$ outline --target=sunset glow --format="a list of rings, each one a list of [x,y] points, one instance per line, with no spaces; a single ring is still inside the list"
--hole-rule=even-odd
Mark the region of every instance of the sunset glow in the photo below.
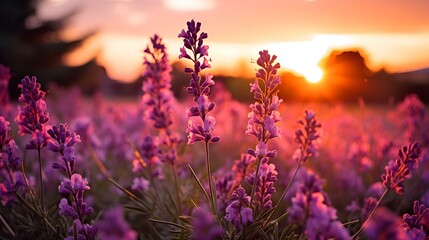
[[[168,51],[171,61],[177,61],[178,49],[181,42],[177,38],[178,30],[190,17],[204,22],[210,37],[210,51],[213,55],[213,72],[225,75],[237,75],[247,73],[255,67],[250,64],[260,50],[266,49],[277,56],[283,68],[304,77],[310,82],[316,82],[324,75],[319,62],[333,50],[341,50],[356,49],[365,55],[368,66],[376,71],[382,68],[394,72],[417,70],[427,67],[428,54],[415,54],[429,52],[429,32],[427,28],[429,19],[425,10],[429,7],[429,2],[425,1],[406,2],[397,0],[384,0],[368,2],[354,1],[319,1],[315,0],[289,1],[276,0],[269,4],[239,0],[231,2],[211,0],[186,0],[140,1],[130,0],[90,1],[50,0],[41,4],[40,13],[46,18],[55,17],[76,8],[80,9],[69,26],[83,33],[93,30],[99,30],[97,46],[81,48],[87,53],[77,53],[68,59],[69,64],[84,62],[79,58],[94,52],[100,53],[96,58],[107,70],[109,77],[123,81],[134,81],[141,70],[141,51],[145,46],[148,38],[155,33],[163,37],[168,45]],[[392,18],[396,19],[392,25]]]
[[[323,71],[320,67],[319,64],[323,57],[330,53],[328,52],[335,48],[339,48],[348,46],[353,43],[353,39],[349,37],[336,35],[317,35],[310,40],[306,41],[289,42],[269,44],[261,48],[267,48],[270,52],[274,52],[278,57],[279,61],[283,68],[285,68],[305,77],[308,82],[315,83],[319,82],[323,75]]]

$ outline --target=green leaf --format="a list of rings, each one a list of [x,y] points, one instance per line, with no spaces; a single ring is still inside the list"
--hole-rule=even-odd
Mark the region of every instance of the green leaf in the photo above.
[[[191,166],[192,165],[188,164],[188,168],[189,168],[194,178],[198,184],[200,188],[204,194],[207,199],[207,200],[210,204],[211,201],[210,198],[208,194],[204,188],[201,182],[197,176],[195,172]]]
[[[269,236],[259,227],[257,228],[259,235],[263,238],[261,239],[267,240],[271,240]]]
[[[152,221],[152,222],[164,224],[172,226],[183,229],[187,229],[185,227],[181,225],[176,223],[163,220],[156,219],[152,218],[147,219],[151,221]]]

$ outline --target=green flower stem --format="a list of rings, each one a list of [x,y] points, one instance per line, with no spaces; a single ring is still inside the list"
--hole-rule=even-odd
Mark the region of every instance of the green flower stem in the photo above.
[[[39,144],[38,148],[38,152],[39,170],[40,186],[41,202],[41,206],[42,216],[44,220],[46,218],[45,207],[44,187],[43,178],[43,170],[41,154],[41,147]],[[43,221],[44,228],[46,233],[48,232],[46,223],[47,222]]]
[[[206,161],[207,173],[208,181],[210,192],[211,201],[212,209],[214,215],[217,216],[217,205],[216,201],[217,201],[215,189],[213,185],[211,171],[211,167],[209,155],[209,144],[206,140],[205,145]]]
[[[177,172],[175,163],[172,163],[171,165],[173,173],[174,179],[174,183],[176,190],[177,200],[180,214],[179,215],[183,214],[182,213],[181,200],[180,196],[179,185],[177,177]]]
[[[250,202],[249,207],[252,207],[253,203],[254,196],[256,189],[256,185],[259,178],[259,174],[260,166],[262,158],[259,155],[257,161],[258,161],[256,171],[255,176],[252,187],[251,194]]]
[[[266,222],[270,222],[269,221],[274,214],[278,209],[280,205],[283,201],[284,198],[286,194],[290,188],[299,170],[302,165],[302,161],[301,160],[298,164],[292,177],[289,181],[279,200],[275,206],[273,210],[268,217]]]
[[[352,239],[357,239],[357,238],[369,221],[373,216],[375,214],[376,210],[381,202],[388,192],[388,190],[386,189],[381,196],[377,202],[376,205],[367,218],[360,228],[352,237]]]
[[[1,214],[0,215],[0,220],[12,236],[13,237],[15,238],[16,234],[14,232],[8,224]]]

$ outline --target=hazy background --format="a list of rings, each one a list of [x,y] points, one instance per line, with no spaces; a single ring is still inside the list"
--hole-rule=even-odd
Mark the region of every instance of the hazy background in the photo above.
[[[187,83],[187,77],[181,73],[182,67],[177,61],[181,42],[176,36],[191,18],[202,22],[202,30],[208,33],[209,54],[213,61],[210,73],[216,75],[219,82],[223,82],[236,98],[246,100],[249,82],[253,76],[256,65],[250,60],[258,58],[258,51],[265,49],[278,56],[283,70],[283,87],[281,93],[285,99],[335,101],[339,100],[356,101],[360,98],[369,101],[385,102],[401,98],[412,91],[418,93],[423,100],[428,101],[429,68],[429,1],[423,0],[402,1],[398,0],[359,1],[327,0],[270,0],[266,1],[226,0],[31,0],[7,1],[3,0],[1,4],[2,26],[0,63],[10,67],[13,74],[10,88],[12,92],[24,74],[37,75],[42,81],[67,86],[78,85],[86,92],[90,93],[101,90],[108,95],[139,94],[141,83],[139,76],[142,69],[142,51],[148,42],[149,37],[156,33],[163,37],[167,45],[171,60],[174,64],[174,87],[178,96],[182,95],[181,86]]]

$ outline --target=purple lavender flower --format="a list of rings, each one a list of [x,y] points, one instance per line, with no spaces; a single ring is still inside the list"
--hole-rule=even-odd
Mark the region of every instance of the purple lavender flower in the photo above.
[[[66,195],[72,195],[77,194],[82,195],[84,191],[90,190],[90,187],[86,184],[88,184],[87,180],[82,178],[83,177],[79,174],[73,174],[70,179],[67,179],[63,180],[58,188],[59,192]]]
[[[324,196],[320,193],[313,193],[309,202],[309,209],[308,209],[310,213],[306,223],[305,229],[305,233],[309,240],[324,239],[328,239],[332,238],[337,239],[350,239],[350,236],[348,232],[340,222],[336,220],[337,218],[335,209],[324,204]]]
[[[372,219],[368,223],[364,229],[365,234],[369,240],[395,239],[400,240],[406,240],[408,239],[404,229],[400,227],[401,223],[400,219],[394,214],[385,208],[379,208]]]
[[[215,217],[205,209],[201,208],[197,208],[193,213],[192,226],[193,226],[192,239],[204,240],[208,240],[215,239],[221,236],[224,232],[224,230],[218,225],[217,225]]]
[[[201,125],[201,119],[195,118],[191,118],[188,122],[188,129],[187,127],[186,131],[188,134],[188,144],[192,144],[196,142],[202,141],[207,142],[217,142],[221,139],[218,136],[212,137],[211,133],[214,129],[215,122],[215,118],[212,116],[208,116],[203,122]]]
[[[216,179],[215,186],[216,186],[217,206],[217,210],[218,212],[222,212],[224,211],[229,200],[230,195],[234,189],[234,185],[236,182],[234,177],[233,174],[229,173],[225,174],[225,171],[221,169],[221,170],[215,179]]]
[[[137,232],[131,229],[131,228],[124,217],[123,207],[118,206],[118,207],[111,208],[105,211],[100,220],[98,220],[95,226],[101,238],[105,240],[133,240],[137,239]]]
[[[75,228],[76,226],[77,232],[77,239],[80,240],[93,240],[98,239],[97,236],[97,228],[87,223],[82,223],[79,219],[75,219],[73,222],[73,226],[68,229],[69,236],[64,239],[67,240],[75,240],[74,234]]]
[[[171,68],[168,62],[168,55],[166,51],[166,48],[162,40],[158,35],[154,35],[151,39],[151,45],[148,45],[144,51],[145,55],[143,64],[146,68],[142,75],[145,80],[143,83],[143,90],[144,94],[142,99],[146,109],[146,116],[154,122],[154,127],[160,129],[168,129],[173,123],[172,117],[171,102],[173,95],[170,89],[171,87],[171,74],[170,76]]]
[[[418,201],[415,201],[413,207],[414,214],[412,215],[408,214],[404,214],[403,217],[403,226],[408,234],[410,235],[425,236],[421,239],[426,239],[426,235],[424,231],[424,227],[426,223],[426,228],[429,227],[429,222],[423,222],[427,219],[429,219],[429,208],[422,204]]]
[[[306,235],[309,239],[328,239],[332,238],[339,239],[350,239],[349,234],[342,224],[337,219],[336,210],[330,206],[330,201],[326,194],[322,188],[323,181],[314,173],[308,170],[303,177],[303,179],[298,179],[298,183],[295,183],[297,191],[291,201],[292,205],[288,208],[289,218],[289,222],[303,227]]]
[[[236,189],[233,193],[231,197],[231,201],[227,208],[226,207],[226,212],[225,219],[233,224],[237,230],[241,230],[245,225],[254,221],[253,215],[253,211],[250,207],[250,197],[246,193],[244,188],[240,187]]]
[[[146,179],[142,177],[137,177],[133,179],[133,183],[131,188],[134,190],[139,191],[145,192],[146,191],[149,189],[150,182]]]
[[[159,146],[159,139],[155,137],[149,136],[144,137],[144,138],[140,148],[141,149],[140,154],[141,158],[137,158],[133,160],[133,171],[136,172],[141,170],[145,167],[149,167],[148,168],[150,172],[151,178],[160,178],[160,179],[164,177],[162,168],[161,164],[160,155],[162,155],[161,149]]]
[[[261,68],[256,74],[255,82],[250,84],[252,93],[257,101],[253,104],[250,105],[251,111],[249,114],[249,119],[246,134],[254,135],[257,138],[258,142],[262,142],[266,143],[268,140],[276,137],[280,137],[280,129],[274,124],[281,120],[278,109],[282,100],[278,98],[277,94],[278,90],[276,88],[281,82],[280,76],[277,75],[277,71],[280,67],[280,63],[273,64],[277,58],[276,54],[272,56],[265,50],[259,52],[260,57],[258,58],[257,63]]]
[[[75,144],[81,142],[80,138],[81,137],[74,132],[70,132],[68,128],[67,124],[60,124],[58,127],[54,126],[47,131],[50,136],[52,140],[48,142],[48,149],[53,152],[61,153],[64,163],[54,163],[52,168],[59,169],[70,176],[74,170],[75,154]]]
[[[368,197],[364,199],[364,204],[361,211],[360,218],[363,222],[364,221],[369,217],[370,213],[374,210],[377,205],[378,200],[372,197]]]
[[[279,127],[275,124],[281,120],[278,109],[282,100],[277,97],[277,86],[281,83],[281,79],[277,72],[280,67],[279,63],[274,63],[277,58],[275,55],[271,56],[267,50],[258,52],[260,56],[256,63],[261,67],[257,72],[255,82],[250,84],[250,90],[253,94],[256,102],[250,105],[251,112],[247,115],[249,117],[246,134],[252,135],[256,137],[258,142],[255,149],[248,149],[248,153],[257,159],[257,165],[255,173],[251,179],[252,189],[250,205],[254,206],[253,201],[255,195],[259,204],[266,209],[272,207],[271,194],[275,192],[274,183],[277,179],[274,165],[268,165],[269,158],[274,158],[278,153],[274,150],[268,150],[267,142],[271,139],[281,136]],[[261,162],[263,166],[272,166],[265,169],[275,170],[265,176],[259,174],[261,167]]]
[[[274,187],[274,182],[277,181],[277,177],[278,173],[275,169],[275,164],[269,164],[265,163],[261,163],[260,168],[259,178],[256,184],[255,195],[254,197],[255,199],[254,205],[260,205],[264,209],[268,209],[272,208],[272,199],[271,201],[272,194],[276,192],[276,190]],[[251,175],[246,179],[250,185],[254,183],[253,182],[255,177],[255,172]]]
[[[10,129],[9,122],[5,120],[3,116],[0,116],[0,197],[1,203],[5,206],[9,202],[16,200],[14,193],[18,187],[23,186],[22,176],[20,171],[16,171],[21,160],[18,152],[18,148],[13,139],[9,136]]]
[[[11,77],[10,70],[9,68],[4,66],[1,63],[0,66],[0,106],[1,108],[5,108],[9,103],[9,93],[8,89],[9,81]],[[0,114],[4,114],[6,113],[0,112]]]
[[[236,175],[236,176],[239,182],[240,181],[244,178],[249,176],[250,174],[254,172],[254,167],[251,166],[253,166],[256,159],[255,158],[255,157],[249,154],[241,154],[241,155],[240,159],[236,160],[235,160],[232,170]]]
[[[411,177],[411,171],[418,167],[418,159],[420,155],[421,151],[420,147],[417,143],[413,143],[408,146],[404,146],[398,150],[398,156],[394,161],[390,161],[386,167],[385,166],[386,173],[381,176],[383,183],[387,190],[394,190],[398,195],[402,195],[404,188],[403,181],[406,179]]]
[[[46,103],[44,99],[45,93],[41,89],[40,91],[41,85],[37,82],[37,78],[33,76],[32,78],[26,76],[21,82],[19,86],[21,89],[21,94],[19,98],[21,105],[19,108],[19,113],[16,120],[18,123],[18,133],[21,135],[28,134],[32,134],[32,139],[26,146],[27,149],[35,149],[39,150],[46,146],[49,137],[46,132],[46,126],[49,120],[49,114],[46,108]]]
[[[59,204],[59,214],[61,215],[70,217],[73,222],[74,227],[70,227],[69,232],[70,236],[78,235],[78,239],[87,240],[91,240],[96,238],[96,229],[89,222],[89,217],[93,212],[93,208],[86,203],[84,199],[84,192],[90,190],[87,180],[83,178],[80,174],[74,173],[75,151],[75,144],[80,142],[80,136],[74,132],[70,132],[66,124],[61,124],[58,126],[54,126],[47,131],[51,138],[51,140],[48,144],[48,149],[53,152],[58,153],[62,156],[64,163],[53,163],[53,169],[58,169],[67,177],[58,185],[58,190],[63,196]],[[75,226],[78,233],[75,233]],[[65,239],[71,239],[69,236]]]
[[[188,94],[194,96],[193,100],[198,104],[190,108],[188,112],[189,121],[187,130],[188,136],[188,144],[190,144],[201,141],[208,143],[209,142],[216,142],[220,139],[218,136],[212,137],[212,131],[214,130],[215,120],[214,116],[208,116],[208,113],[214,109],[215,104],[209,100],[208,96],[210,93],[210,87],[216,83],[212,80],[213,75],[206,74],[204,79],[201,78],[200,73],[203,70],[211,67],[207,58],[208,56],[208,46],[203,44],[204,39],[208,37],[207,33],[203,32],[200,33],[201,23],[192,20],[187,22],[187,30],[182,30],[178,37],[183,39],[184,47],[181,48],[179,58],[185,58],[191,60],[193,63],[193,68],[185,68],[185,73],[190,74],[191,76],[190,83],[186,90]],[[202,121],[197,120],[195,117],[200,117]]]
[[[405,131],[405,136],[408,141],[411,142],[414,140],[424,140],[418,138],[419,134],[426,134],[420,130],[425,123],[424,120],[427,115],[426,108],[425,106],[416,94],[411,94],[404,99],[402,103],[398,105],[397,110],[399,116],[402,120],[402,127]]]
[[[96,230],[92,225],[87,223],[88,217],[93,214],[93,210],[84,200],[84,192],[91,189],[90,188],[86,179],[83,179],[81,175],[74,173],[70,179],[64,179],[58,188],[59,192],[65,196],[71,198],[71,201],[67,200],[67,198],[62,198],[59,204],[59,214],[61,215],[70,217],[76,225],[78,234],[81,235],[82,239],[88,240],[91,239],[95,239],[96,233],[95,235]],[[73,236],[73,229],[70,234]]]
[[[321,136],[317,133],[317,129],[321,127],[321,124],[316,121],[314,112],[306,110],[304,120],[300,120],[297,122],[304,127],[304,131],[300,129],[295,132],[295,141],[300,144],[300,148],[295,152],[294,157],[300,164],[305,163],[307,159],[315,155],[317,151],[317,146],[313,143]]]

